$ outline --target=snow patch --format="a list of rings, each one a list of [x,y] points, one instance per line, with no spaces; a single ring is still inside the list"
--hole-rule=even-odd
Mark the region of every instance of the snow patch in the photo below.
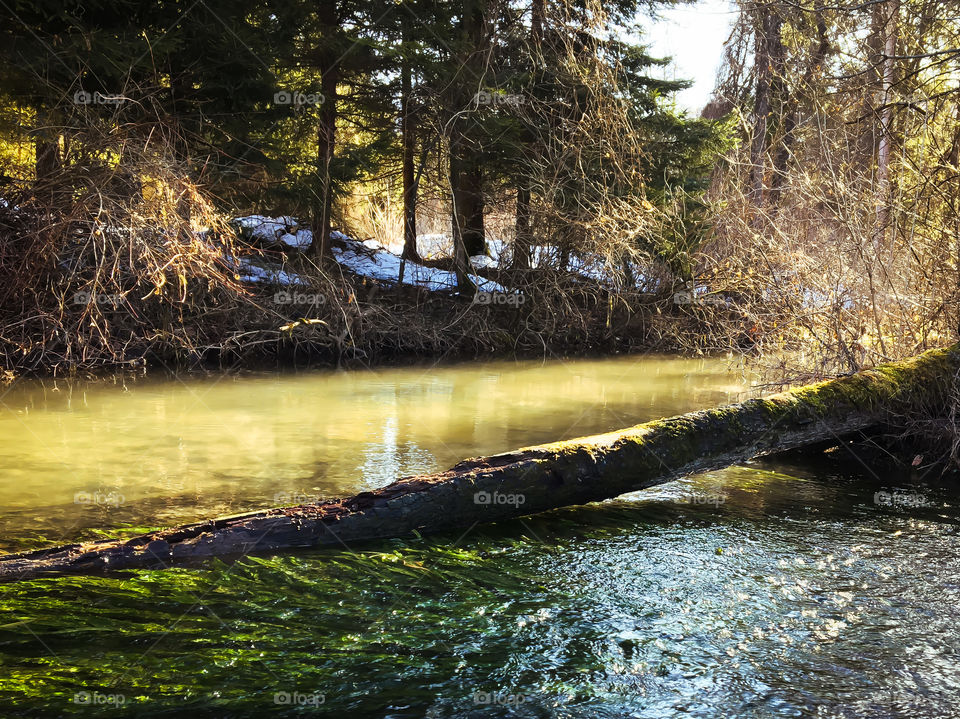
[[[457,291],[458,283],[454,272],[426,266],[412,261],[404,261],[396,254],[379,246],[375,241],[360,242],[338,231],[331,231],[330,238],[342,245],[331,248],[334,257],[339,264],[360,276],[394,284],[401,282],[400,275],[403,266],[402,284],[419,287],[431,291]],[[244,237],[269,242],[280,242],[298,249],[306,249],[312,244],[313,234],[309,229],[297,230],[297,221],[291,217],[270,218],[260,214],[238,218],[234,221]],[[278,266],[245,258],[233,259],[233,265],[241,281],[280,285],[307,285],[305,279]],[[449,235],[420,235],[417,242],[422,251],[434,253],[451,248]],[[507,289],[498,283],[471,273],[470,278],[480,291],[494,293],[508,293]],[[476,267],[497,267],[497,261],[487,256],[471,257],[471,264]]]
[[[498,262],[491,257],[484,255],[476,255],[469,258],[472,266],[476,268],[494,268],[498,266]]]
[[[343,240],[345,247],[333,247],[334,256],[338,263],[349,269],[356,274],[385,282],[396,283],[400,282],[401,263],[404,263],[402,284],[420,287],[432,291],[454,291],[458,288],[455,272],[426,266],[410,261],[403,262],[396,254],[383,250],[373,250],[354,240],[347,238]],[[480,291],[506,293],[506,288],[496,282],[471,274],[470,278]]]
[[[301,230],[294,234],[286,233],[277,238],[284,244],[295,249],[305,250],[310,247],[312,240],[312,234],[306,230]]]
[[[307,281],[298,275],[287,271],[278,266],[266,262],[257,263],[247,258],[240,258],[233,263],[236,272],[241,282],[288,286],[297,285],[308,285]]]
[[[238,218],[234,221],[241,235],[248,239],[268,243],[278,242],[295,249],[304,250],[308,248],[312,242],[312,233],[308,230],[299,230],[297,221],[294,217],[288,216],[274,218],[261,215],[252,215]]]
[[[452,256],[453,248],[453,244],[450,235],[443,233],[436,233],[434,234],[421,234],[417,236],[417,246],[418,252],[422,257],[427,258],[447,257]]]

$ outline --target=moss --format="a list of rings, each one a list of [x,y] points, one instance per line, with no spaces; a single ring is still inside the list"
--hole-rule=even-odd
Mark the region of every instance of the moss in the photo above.
[[[913,358],[883,365],[849,376],[794,388],[768,398],[757,400],[759,406],[772,416],[782,413],[784,407],[776,405],[786,402],[798,402],[819,416],[836,415],[851,406],[863,411],[871,411],[897,403],[915,403],[923,397],[937,397],[960,362],[957,345],[944,349],[931,350]]]
[[[932,350],[913,358],[900,362],[878,366],[874,371],[887,379],[892,385],[901,390],[924,391],[930,392],[946,388],[951,377],[958,365],[958,345],[946,349]]]
[[[949,381],[960,362],[960,353],[955,346],[947,349],[932,350],[914,358],[884,365],[852,375],[794,388],[768,397],[751,399],[739,404],[727,405],[677,417],[655,420],[619,431],[529,447],[517,451],[534,453],[540,456],[574,460],[584,453],[596,460],[596,449],[616,445],[620,448],[629,443],[641,446],[652,438],[669,446],[671,456],[679,460],[695,459],[702,450],[703,434],[736,436],[748,429],[743,422],[749,417],[760,417],[769,424],[788,418],[809,418],[844,417],[852,410],[870,413],[905,403],[920,403],[925,398],[937,395],[938,387]]]
[[[849,376],[794,388],[770,397],[751,399],[739,404],[727,405],[677,417],[655,420],[616,432],[556,442],[527,449],[555,457],[575,459],[575,455],[586,453],[594,460],[597,448],[617,445],[619,450],[629,444],[640,446],[653,439],[658,447],[668,447],[670,459],[681,464],[697,459],[702,453],[705,439],[717,437],[720,432],[727,437],[737,437],[749,429],[745,422],[749,416],[771,424],[786,419],[844,417],[853,410],[870,413],[905,403],[917,403],[936,393],[936,387],[949,380],[959,360],[956,348],[929,351],[912,359],[884,365]]]

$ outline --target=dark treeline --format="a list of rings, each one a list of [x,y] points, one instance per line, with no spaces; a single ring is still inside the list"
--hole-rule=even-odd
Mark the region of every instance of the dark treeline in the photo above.
[[[644,73],[659,62],[645,54],[634,21],[640,3],[531,2],[344,2],[200,3],[188,10],[181,3],[19,4],[5,26],[3,100],[18,122],[5,130],[35,143],[35,178],[38,183],[72,165],[118,162],[105,152],[102,134],[91,145],[88,127],[113,135],[114,151],[161,130],[175,160],[232,211],[256,210],[310,218],[317,237],[312,250],[319,258],[329,255],[331,227],[340,220],[338,202],[361,182],[371,188],[388,178],[404,207],[408,256],[416,257],[415,216],[420,193],[447,194],[458,258],[486,254],[484,216],[511,203],[522,231],[515,263],[527,264],[527,244],[548,238],[570,250],[606,241],[594,227],[619,202],[656,202],[672,189],[704,186],[718,135],[709,122],[680,118],[663,100],[683,83],[655,80]],[[650,249],[657,239],[635,232],[632,242]],[[20,166],[17,177],[29,177],[30,167]]]
[[[491,254],[491,238],[513,289],[544,287],[556,278],[532,268],[565,270],[576,257],[599,257],[617,290],[637,291],[641,278],[660,288],[690,277],[690,255],[702,237],[703,205],[699,200],[727,135],[724,122],[690,118],[674,109],[669,96],[685,84],[655,78],[663,61],[647,54],[636,20],[659,3],[570,1],[514,3],[485,0],[378,2],[212,2],[191,6],[176,2],[12,3],[0,33],[3,177],[0,194],[9,202],[0,272],[11,277],[0,294],[0,306],[12,321],[34,316],[6,337],[7,365],[109,362],[144,356],[143,334],[158,329],[167,341],[212,301],[229,304],[248,291],[233,287],[229,259],[248,250],[214,231],[227,217],[253,213],[296,218],[313,236],[308,252],[288,262],[320,285],[331,279],[333,230],[398,242],[406,260],[420,260],[417,235],[431,229],[452,238],[450,256],[433,260],[455,271],[460,289],[473,290],[471,257]],[[118,297],[139,328],[113,327],[117,307],[64,302],[81,289],[88,296]],[[588,288],[589,301],[574,301],[584,327],[600,316],[610,336],[609,300]],[[201,331],[211,348],[241,331],[240,324],[228,331]],[[192,238],[199,230],[233,244],[224,252]],[[196,355],[198,342],[180,337],[179,350]],[[352,293],[325,287],[338,300]],[[138,307],[147,295],[154,305]]]

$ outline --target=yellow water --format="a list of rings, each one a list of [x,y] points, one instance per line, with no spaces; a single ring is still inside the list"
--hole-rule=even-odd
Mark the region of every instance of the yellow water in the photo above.
[[[67,541],[96,528],[165,525],[264,507],[340,496],[385,485],[404,475],[443,469],[464,458],[499,452],[526,445],[590,434],[738,399],[750,382],[727,360],[640,356],[611,359],[508,363],[470,363],[451,366],[282,374],[195,376],[103,382],[21,380],[4,389],[0,401],[0,501],[6,510],[0,525],[0,548],[9,549],[30,541]]]

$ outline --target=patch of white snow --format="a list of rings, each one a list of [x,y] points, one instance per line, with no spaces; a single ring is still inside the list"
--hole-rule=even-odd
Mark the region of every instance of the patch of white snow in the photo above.
[[[332,251],[337,262],[359,275],[386,282],[395,283],[400,282],[400,269],[403,262],[403,284],[420,287],[432,291],[454,291],[458,288],[455,272],[425,266],[411,261],[404,262],[396,254],[383,250],[372,250],[357,241],[348,238],[344,240],[345,248],[334,247]],[[507,289],[494,281],[470,274],[470,278],[477,286],[480,291],[506,293]]]

